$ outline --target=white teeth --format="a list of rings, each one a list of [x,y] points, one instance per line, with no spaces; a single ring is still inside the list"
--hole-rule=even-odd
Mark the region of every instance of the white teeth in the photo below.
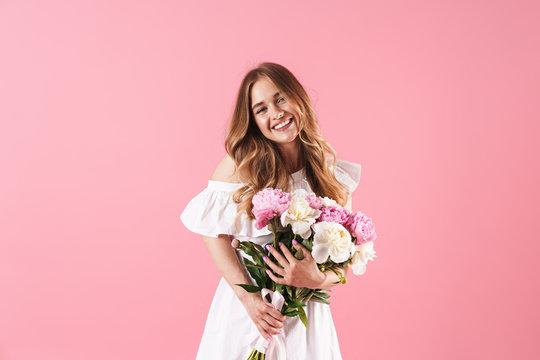
[[[274,127],[274,129],[279,129],[289,124],[292,120],[292,118],[289,119],[281,123]]]

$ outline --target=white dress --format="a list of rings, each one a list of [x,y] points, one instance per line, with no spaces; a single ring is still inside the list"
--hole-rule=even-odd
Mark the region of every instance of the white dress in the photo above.
[[[196,360],[246,360],[252,350],[259,333],[244,307],[223,277],[219,283],[209,311],[204,331],[200,343]],[[221,234],[229,234],[240,240],[249,240],[261,245],[272,243],[273,234],[265,228],[258,230],[255,226],[255,221],[249,219],[244,215],[240,217],[238,229],[234,224],[237,208],[232,198],[233,192],[243,184],[209,180],[207,187],[189,202],[180,217],[185,226],[192,232],[211,237],[216,237]],[[308,320],[307,330],[298,317],[293,318],[287,317],[282,331],[285,341],[287,360],[333,360],[342,359],[337,336],[329,305],[313,301],[309,301],[305,309]],[[336,178],[352,192],[357,187],[360,177],[361,165],[341,160],[336,160]],[[312,193],[303,169],[292,174],[292,189],[302,188]],[[251,258],[237,249],[237,256]],[[241,260],[245,274],[251,279]],[[268,353],[266,359],[271,360],[272,354]]]

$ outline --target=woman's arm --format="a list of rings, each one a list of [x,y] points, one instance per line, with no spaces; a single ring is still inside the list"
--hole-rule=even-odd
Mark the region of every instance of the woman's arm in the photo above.
[[[249,279],[240,266],[236,253],[230,246],[230,237],[225,235],[221,235],[217,238],[202,236],[203,240],[212,259],[219,272],[220,272],[240,301],[244,301],[247,293],[242,287],[234,285],[237,284],[250,284]]]
[[[231,237],[227,235],[220,235],[216,238],[203,236],[203,240],[214,263],[221,274],[245,308],[258,330],[265,338],[269,338],[273,335],[279,333],[282,327],[285,316],[272,306],[265,303],[260,294],[250,293],[235,284],[251,284],[247,275],[244,271],[237,256],[235,249],[231,246]],[[230,182],[239,182],[238,176],[234,170],[234,161],[226,154],[216,168],[211,178],[212,180]],[[236,214],[229,214],[233,216]]]
[[[326,290],[340,283],[340,279],[339,278],[334,272],[330,270],[327,270],[322,273],[326,276],[318,289]],[[340,271],[345,279],[347,278],[348,270],[349,270],[349,266],[348,264]]]
[[[268,339],[273,335],[280,333],[285,317],[282,313],[272,306],[265,303],[259,294],[248,292],[235,284],[251,284],[247,276],[244,272],[240,264],[235,251],[231,246],[230,236],[221,235],[217,238],[207,237],[203,236],[203,239],[213,261],[217,268],[234,292],[244,306],[250,317],[253,321],[261,335]]]

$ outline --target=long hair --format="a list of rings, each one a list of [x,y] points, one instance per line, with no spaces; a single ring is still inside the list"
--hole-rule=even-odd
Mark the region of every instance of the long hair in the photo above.
[[[259,191],[267,187],[279,188],[284,191],[290,191],[289,186],[290,175],[287,171],[284,160],[276,144],[262,134],[255,121],[251,106],[251,90],[254,83],[262,77],[269,79],[278,89],[299,115],[297,121],[306,177],[312,190],[319,196],[326,196],[337,201],[340,205],[344,206],[348,197],[348,192],[337,180],[335,176],[336,152],[326,141],[321,134],[318,123],[309,98],[305,90],[296,78],[288,69],[281,65],[269,62],[264,62],[247,73],[241,83],[225,143],[226,151],[234,161],[236,170],[244,180],[245,185],[236,191],[233,196],[234,201],[238,204],[238,217],[244,211],[250,219],[254,218],[252,211],[252,198]],[[329,156],[332,161],[332,169],[328,163]]]

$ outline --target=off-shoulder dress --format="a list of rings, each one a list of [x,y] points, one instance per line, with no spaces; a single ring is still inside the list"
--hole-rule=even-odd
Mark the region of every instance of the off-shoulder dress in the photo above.
[[[206,323],[198,349],[196,360],[222,359],[227,360],[245,360],[251,352],[259,334],[258,330],[245,309],[223,276],[219,283],[209,310]],[[239,224],[235,225],[237,206],[232,197],[234,192],[244,184],[209,180],[208,186],[193,198],[186,206],[180,217],[186,228],[195,233],[210,237],[217,237],[221,234],[231,235],[240,240],[249,240],[261,245],[271,243],[273,239],[272,233],[265,228],[259,230],[255,226],[255,221],[249,219],[244,215],[240,216]],[[309,301],[305,309],[309,325],[307,330],[298,317],[286,319],[282,331],[288,360],[333,360],[342,359],[338,340],[329,305],[313,301]],[[352,192],[358,186],[362,165],[337,159],[335,171],[336,178]],[[292,189],[302,188],[309,192],[312,192],[303,169],[291,174]],[[249,257],[237,249],[237,258]],[[272,360],[272,353],[267,353],[267,359]],[[243,271],[248,274],[242,261]]]

